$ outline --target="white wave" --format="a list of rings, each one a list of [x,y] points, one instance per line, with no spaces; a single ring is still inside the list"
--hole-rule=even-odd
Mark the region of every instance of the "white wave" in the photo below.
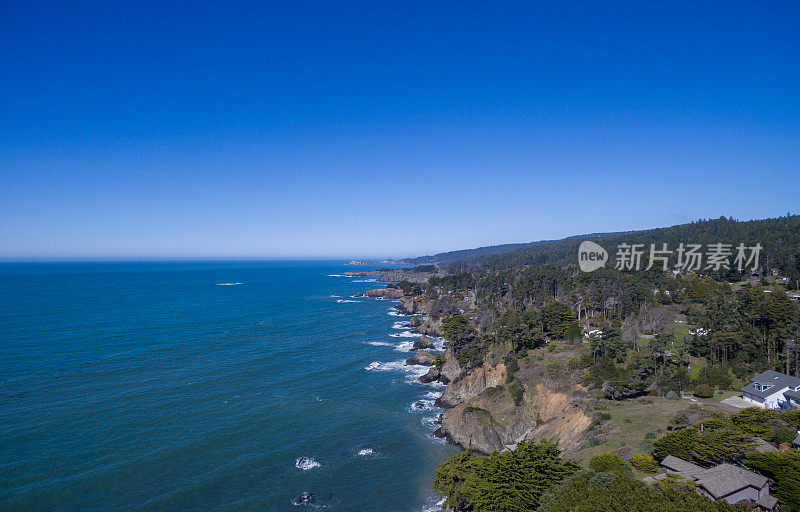
[[[442,499],[438,501],[438,502],[427,505],[423,508],[421,512],[437,512],[443,509],[443,504],[444,506],[445,499]],[[439,441],[441,440],[437,438],[438,442]]]
[[[362,301],[355,300],[343,299],[339,299],[338,298],[337,303],[359,303]]]
[[[419,333],[415,333],[408,331],[402,331],[404,332],[393,333],[389,334],[389,336],[394,337],[402,337],[415,338],[419,338],[420,334]]]
[[[434,416],[426,416],[421,419],[421,423],[430,429],[435,430],[439,428],[438,415]]]
[[[430,391],[424,394],[426,398],[435,400],[442,396],[443,393],[439,392]]]
[[[236,286],[244,284],[240,282],[225,282],[223,283],[218,283],[215,285],[220,286]]]
[[[314,468],[321,467],[321,464],[312,458],[308,457],[300,456],[302,457],[297,458],[295,462],[295,467],[302,470],[306,471],[310,470]]]
[[[380,346],[393,347],[397,346],[393,343],[372,341],[373,342],[366,342],[366,344],[373,346]]]
[[[434,400],[425,399],[421,399],[414,402],[410,405],[410,410],[414,412],[427,411],[434,410],[435,406],[434,405]]]
[[[404,360],[400,360],[385,363],[377,361],[371,363],[364,369],[370,371],[397,371],[406,373],[405,381],[410,384],[420,384],[418,378],[426,374],[430,369],[430,367],[418,365],[406,365]]]
[[[346,277],[341,274],[329,274],[328,277]]]
[[[390,316],[401,317],[407,317],[411,315],[402,314],[396,310],[395,309],[391,309],[386,313]]]
[[[329,298],[338,298],[341,296],[339,295],[329,295]]]
[[[361,280],[357,279],[356,280],[352,280],[351,282],[358,283],[372,283],[377,282],[377,279],[365,279]]]
[[[395,350],[399,351],[400,352],[412,352],[413,350],[413,342],[403,342],[396,345]]]
[[[366,456],[373,455],[374,453],[373,449],[369,448],[365,448],[358,451],[357,456]]]
[[[392,324],[392,328],[395,329],[409,329],[410,325],[409,321],[397,321]]]
[[[364,369],[371,371],[391,371],[402,370],[405,364],[405,360],[396,361],[383,363],[378,361],[372,362]]]

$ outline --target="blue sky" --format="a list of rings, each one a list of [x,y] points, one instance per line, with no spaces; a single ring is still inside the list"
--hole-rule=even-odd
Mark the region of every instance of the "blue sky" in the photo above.
[[[409,256],[484,245],[556,238],[575,234],[663,226],[724,215],[746,220],[797,213],[800,174],[800,3],[787,2],[586,2],[387,2],[185,3],[172,2],[3,4],[0,28],[0,258],[301,257]]]

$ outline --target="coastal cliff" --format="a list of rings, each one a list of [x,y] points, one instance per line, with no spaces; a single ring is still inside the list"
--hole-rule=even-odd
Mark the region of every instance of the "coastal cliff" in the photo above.
[[[485,454],[513,447],[522,440],[556,439],[566,453],[578,448],[592,422],[592,417],[581,405],[581,400],[587,396],[588,390],[580,384],[580,371],[563,371],[554,377],[547,369],[553,361],[563,361],[574,355],[568,349],[553,353],[538,349],[530,354],[513,377],[509,378],[508,368],[502,362],[494,364],[487,362],[466,372],[461,372],[455,379],[451,379],[436,404],[447,409],[441,416],[441,425],[436,434],[461,447]]]

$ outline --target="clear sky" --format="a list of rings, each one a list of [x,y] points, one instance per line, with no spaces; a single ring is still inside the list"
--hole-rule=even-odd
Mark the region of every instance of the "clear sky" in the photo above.
[[[555,238],[581,233],[657,227],[723,215],[745,220],[800,212],[800,3],[794,1],[742,2],[365,2],[135,2],[4,2],[0,8],[0,258],[412,256],[453,249]]]

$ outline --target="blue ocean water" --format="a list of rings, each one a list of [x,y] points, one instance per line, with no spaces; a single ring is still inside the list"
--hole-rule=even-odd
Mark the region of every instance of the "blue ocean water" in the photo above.
[[[412,404],[442,390],[414,383],[415,374],[399,363],[410,354],[397,350],[399,343],[410,341],[391,312],[392,302],[350,297],[377,284],[358,279],[331,276],[353,268],[321,262],[217,262],[149,263],[20,263],[0,265],[0,510],[31,511],[223,510],[228,511],[420,511],[437,499],[430,491],[433,469],[455,449],[431,438],[436,409],[414,410]],[[320,465],[304,471],[294,466],[299,457],[311,457]],[[293,500],[306,491],[315,494],[311,504],[293,506]]]

